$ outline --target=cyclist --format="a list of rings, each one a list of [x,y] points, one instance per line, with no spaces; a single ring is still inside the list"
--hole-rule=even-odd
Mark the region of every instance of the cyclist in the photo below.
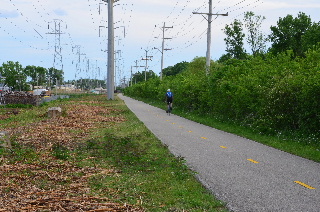
[[[167,105],[168,105],[168,110],[165,112],[168,112],[166,113],[171,112],[172,108],[173,98],[173,94],[170,89],[168,89],[165,96]]]

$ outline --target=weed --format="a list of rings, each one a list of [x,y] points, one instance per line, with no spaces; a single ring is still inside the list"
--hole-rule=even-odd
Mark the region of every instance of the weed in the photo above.
[[[52,150],[52,155],[58,159],[65,160],[66,160],[70,157],[70,153],[67,147],[65,147],[61,144],[58,143],[58,144],[53,145]]]
[[[39,156],[38,154],[33,148],[29,147],[23,146],[15,142],[14,141],[12,145],[13,147],[10,152],[6,152],[7,155],[8,153],[8,158],[11,164],[17,161],[22,161],[26,163],[31,163],[39,158]]]

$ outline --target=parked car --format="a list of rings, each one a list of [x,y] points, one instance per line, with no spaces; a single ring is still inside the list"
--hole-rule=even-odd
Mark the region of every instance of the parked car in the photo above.
[[[49,90],[43,89],[36,89],[34,90],[33,91],[33,95],[36,95],[45,96],[47,91]]]
[[[5,85],[0,83],[0,91],[10,91],[10,87],[9,87]]]
[[[10,91],[11,90],[10,87],[7,86],[3,84],[0,84],[0,96],[3,96],[3,93],[6,91]]]

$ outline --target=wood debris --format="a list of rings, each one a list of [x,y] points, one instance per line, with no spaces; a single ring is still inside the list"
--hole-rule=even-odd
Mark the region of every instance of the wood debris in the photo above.
[[[67,113],[59,117],[51,119],[45,119],[39,122],[13,128],[5,129],[11,136],[15,136],[15,141],[24,146],[28,146],[34,148],[40,158],[34,161],[19,161],[11,164],[9,158],[0,158],[0,211],[11,212],[70,211],[84,211],[93,212],[112,211],[116,212],[121,211],[125,211],[140,212],[144,210],[137,206],[133,206],[125,203],[116,203],[109,199],[91,194],[89,182],[92,177],[99,176],[116,175],[117,171],[112,168],[108,169],[96,167],[78,167],[75,162],[67,160],[66,161],[58,160],[50,153],[53,146],[59,144],[71,150],[81,143],[87,140],[91,132],[98,127],[107,127],[111,124],[126,121],[121,115],[113,116],[110,114],[116,110],[111,107],[99,106],[99,102],[90,101],[74,102],[69,101],[68,103],[62,106]],[[112,189],[104,191],[112,195]]]

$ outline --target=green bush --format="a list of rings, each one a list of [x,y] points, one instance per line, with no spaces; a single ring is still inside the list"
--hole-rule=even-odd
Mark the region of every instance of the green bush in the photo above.
[[[302,134],[313,134],[320,135],[319,127],[320,123],[320,61],[320,45],[307,52],[305,58],[294,58],[291,50],[276,56],[267,54],[262,57],[252,57],[246,60],[239,60],[231,59],[226,61],[222,64],[212,62],[210,75],[206,75],[205,70],[205,58],[195,58],[189,65],[187,70],[175,76],[165,77],[162,81],[158,80],[152,80],[129,87],[125,91],[127,96],[152,99],[155,101],[163,101],[166,89],[171,88],[175,96],[174,105],[186,111],[193,111],[208,116],[226,120],[252,127],[262,133],[272,134],[276,134],[283,131],[290,132],[299,132]]]

